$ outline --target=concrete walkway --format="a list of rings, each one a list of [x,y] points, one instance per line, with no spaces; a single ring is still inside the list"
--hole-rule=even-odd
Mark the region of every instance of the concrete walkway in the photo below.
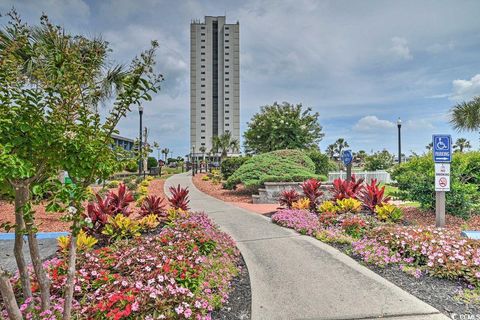
[[[205,211],[221,228],[235,239],[248,267],[252,290],[252,319],[372,319],[382,317],[388,317],[396,320],[401,319],[419,320],[448,319],[437,310],[397,287],[339,251],[313,238],[300,235],[292,230],[284,228],[270,222],[268,218],[228,204],[200,192],[192,183],[188,173],[173,176],[165,182],[165,192],[169,195],[168,186],[176,185],[188,186],[190,190],[191,208],[196,211]]]

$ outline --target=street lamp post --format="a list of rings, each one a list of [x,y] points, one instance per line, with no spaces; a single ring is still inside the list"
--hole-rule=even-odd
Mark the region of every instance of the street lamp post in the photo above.
[[[193,149],[192,154],[192,176],[195,176],[195,146],[192,146],[192,151]]]
[[[143,140],[142,133],[142,126],[143,110],[143,106],[139,106],[139,176],[143,175],[142,174],[143,168],[143,143],[142,138]]]
[[[402,122],[400,118],[400,116],[397,121],[398,133],[398,163],[401,164],[401,156],[402,158],[401,149],[401,128]]]

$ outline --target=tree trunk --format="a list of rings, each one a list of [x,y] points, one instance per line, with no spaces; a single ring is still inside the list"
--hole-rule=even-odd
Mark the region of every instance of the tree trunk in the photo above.
[[[51,281],[48,277],[43,266],[41,258],[36,234],[32,228],[32,225],[27,221],[26,226],[28,233],[28,239],[30,254],[40,291],[41,305],[42,311],[49,309],[50,305],[50,291]]]
[[[31,260],[33,265],[37,281],[39,285],[41,297],[41,305],[42,311],[48,309],[50,306],[50,280],[47,276],[42,263],[35,231],[33,227],[33,219],[25,220],[23,208],[30,199],[29,185],[25,182],[18,185],[16,189],[16,203],[18,195],[18,200],[21,205],[18,210],[21,215],[24,222],[27,233],[28,242]]]
[[[28,191],[28,187],[22,186],[13,186],[15,191],[15,231],[14,254],[19,272],[20,280],[22,288],[23,295],[25,299],[31,298],[32,296],[31,285],[30,278],[27,266],[23,252],[23,234],[25,229],[25,225],[22,208],[28,200],[29,195]]]
[[[14,320],[21,320],[23,319],[15,297],[14,292],[9,279],[9,274],[0,266],[0,291],[4,304],[6,308],[9,319]]]
[[[77,236],[72,233],[69,247],[68,262],[68,267],[67,280],[65,286],[64,307],[63,316],[63,320],[70,320],[71,318],[72,304],[73,300],[74,286],[75,275],[76,265]],[[72,228],[74,231],[76,226],[75,225]],[[73,223],[76,224],[76,222]]]

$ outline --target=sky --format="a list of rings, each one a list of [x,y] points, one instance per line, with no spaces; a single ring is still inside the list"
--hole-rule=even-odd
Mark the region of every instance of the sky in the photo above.
[[[325,135],[319,146],[323,150],[340,137],[347,140],[352,150],[376,151],[384,149],[397,152],[397,118],[402,119],[402,153],[424,152],[434,133],[452,134],[453,139],[467,137],[475,149],[479,149],[479,133],[455,133],[449,123],[449,111],[452,106],[480,94],[480,18],[480,1],[428,1],[381,1],[247,0],[243,1],[141,0],[104,0],[100,1],[74,0],[0,0],[0,12],[5,13],[14,6],[26,22],[37,25],[43,11],[55,22],[72,32],[89,36],[100,35],[112,45],[112,61],[127,63],[142,50],[148,48],[151,40],[159,40],[156,70],[165,76],[161,91],[149,102],[144,104],[144,123],[150,129],[149,142],[156,141],[163,147],[168,147],[175,156],[188,154],[189,150],[189,83],[190,21],[209,15],[226,15],[228,23],[240,22],[241,132],[245,130],[248,122],[261,106],[278,102],[302,103],[320,114],[319,119]],[[138,135],[138,111],[134,111],[118,125],[121,135],[133,138]],[[0,24],[5,25],[7,19],[2,17]]]

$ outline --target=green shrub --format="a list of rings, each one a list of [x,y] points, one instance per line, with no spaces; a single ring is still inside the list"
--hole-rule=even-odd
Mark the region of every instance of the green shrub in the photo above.
[[[128,162],[125,168],[126,171],[131,172],[137,172],[138,170],[138,163],[134,160]]]
[[[390,168],[394,165],[394,161],[395,157],[386,150],[382,150],[384,151],[374,153],[374,154],[370,155],[365,158],[365,170],[368,171],[385,170]]]
[[[279,150],[262,154],[253,157],[247,161],[242,165],[229,177],[224,185],[225,188],[230,189],[234,188],[237,184],[243,184],[246,188],[255,190],[262,186],[266,182],[281,182],[304,181],[312,177],[318,179],[325,180],[325,177],[315,174],[315,166],[312,160],[307,156],[305,152],[298,150]]]
[[[224,179],[228,179],[238,168],[248,160],[251,158],[249,157],[231,157],[224,159],[221,164],[221,173]]]
[[[480,198],[479,188],[480,184],[480,152],[471,152],[463,154],[457,153],[452,157],[451,172],[451,191],[446,193],[446,209],[448,213],[465,218],[477,211]],[[406,200],[417,201],[420,203],[422,208],[431,209],[435,208],[434,166],[431,152],[429,155],[414,158],[410,161],[395,167],[392,172],[392,178],[397,181],[399,189],[398,195],[400,199]]]
[[[158,166],[158,162],[157,162],[156,158],[152,157],[148,157],[147,160],[147,169],[149,169],[153,167],[157,167]]]
[[[315,173],[318,174],[327,176],[330,171],[334,171],[338,170],[338,165],[334,162],[329,159],[328,155],[324,154],[323,154],[318,150],[313,150],[307,151],[307,153],[308,157],[312,160],[315,166]]]

